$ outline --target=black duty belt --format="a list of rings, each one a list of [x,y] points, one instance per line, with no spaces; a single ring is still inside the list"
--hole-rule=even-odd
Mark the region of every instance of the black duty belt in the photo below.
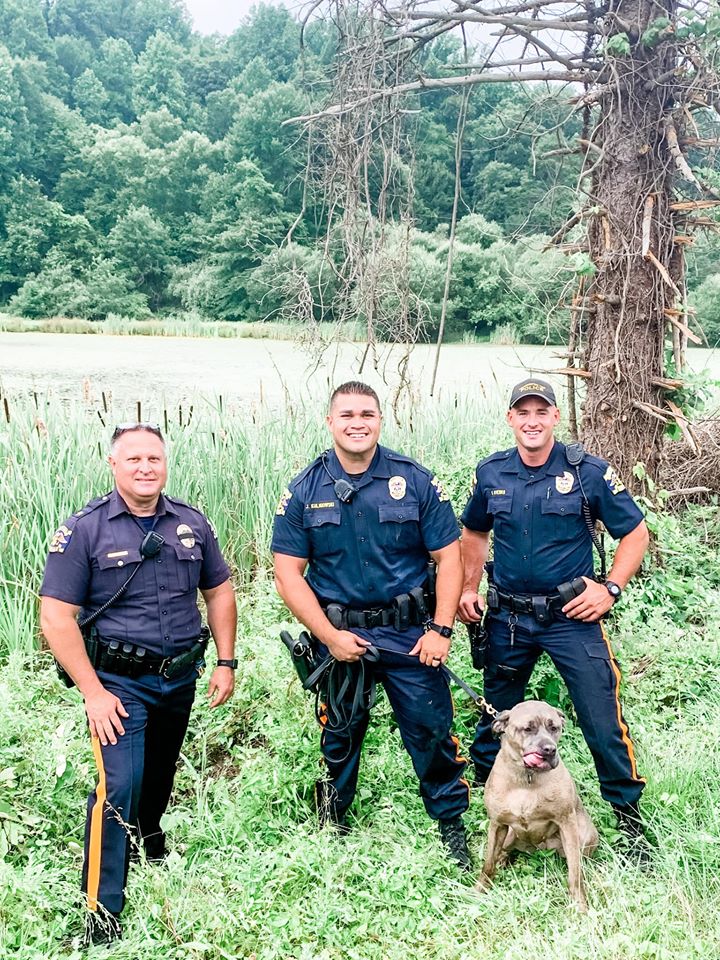
[[[191,647],[174,657],[163,657],[155,656],[139,645],[102,637],[95,633],[85,639],[86,647],[91,663],[97,670],[133,678],[145,675],[157,675],[171,680],[185,675],[190,669],[203,660],[209,638],[205,627],[199,637],[193,640]]]
[[[368,629],[389,626],[402,630],[410,626],[420,626],[429,619],[425,606],[418,603],[413,595],[416,591],[394,599],[401,600],[407,597],[407,603],[394,602],[392,606],[363,609],[350,608],[338,603],[331,603],[321,606],[331,624],[337,629],[363,628]]]
[[[512,614],[526,614],[531,615],[540,623],[546,625],[553,620],[555,612],[581,594],[588,587],[584,577],[578,577],[572,580],[559,584],[555,592],[545,595],[516,595],[503,592],[491,581],[488,586],[487,599],[487,607],[492,612],[497,612],[503,607],[510,610]]]
[[[517,613],[531,615],[540,625],[547,626],[553,621],[555,614],[564,604],[561,592],[556,592],[549,595],[516,595],[503,592],[492,582],[488,587],[487,598],[487,608],[492,613],[497,613],[503,608],[509,610],[513,618],[511,644],[514,638],[514,627]]]
[[[534,596],[505,594],[497,589],[497,595],[500,607],[505,607],[515,613],[534,614],[538,604],[550,607],[552,609],[557,609],[563,605],[560,595],[556,593],[548,595]]]

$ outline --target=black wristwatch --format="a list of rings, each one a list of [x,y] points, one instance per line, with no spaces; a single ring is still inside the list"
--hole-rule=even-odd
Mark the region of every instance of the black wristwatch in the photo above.
[[[615,582],[610,580],[606,580],[604,585],[614,601],[619,600],[622,595],[622,588]]]
[[[425,623],[426,631],[434,631],[444,638],[449,639],[452,637],[453,631],[452,627],[438,625],[438,624],[431,620]]]
[[[234,670],[238,668],[238,659],[218,659],[216,662],[216,666],[228,667]]]

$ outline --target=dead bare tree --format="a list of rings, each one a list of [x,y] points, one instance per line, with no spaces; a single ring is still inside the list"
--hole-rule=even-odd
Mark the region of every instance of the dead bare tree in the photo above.
[[[391,130],[391,151],[383,150],[385,169],[399,170],[411,123],[403,123],[408,95],[481,83],[542,82],[561,88],[583,119],[581,136],[561,149],[583,156],[576,214],[556,232],[552,242],[559,245],[570,236],[573,250],[586,250],[589,266],[572,301],[570,341],[566,366],[574,417],[576,385],[585,391],[579,430],[588,447],[612,459],[622,476],[631,479],[633,465],[642,461],[649,476],[657,477],[664,429],[676,422],[690,444],[695,443],[691,427],[670,394],[681,384],[687,340],[697,340],[684,293],[684,250],[706,218],[697,214],[720,203],[720,192],[692,165],[687,152],[717,147],[717,116],[720,112],[720,16],[715,0],[453,0],[449,7],[430,0],[408,0],[397,7],[384,0],[322,0],[313,5],[335,20],[341,35],[335,78],[324,109],[292,121],[308,123],[324,142],[325,181],[342,188],[327,191],[328,203],[342,211],[347,255],[358,277],[363,274],[370,237],[379,236],[392,177],[384,176],[381,190],[367,178],[376,151]],[[431,75],[426,54],[431,42],[451,30],[482,31],[483,55],[461,75]],[[672,376],[664,360],[667,348],[672,358]]]

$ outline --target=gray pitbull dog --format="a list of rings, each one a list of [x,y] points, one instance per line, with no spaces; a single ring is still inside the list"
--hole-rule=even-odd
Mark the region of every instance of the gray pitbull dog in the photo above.
[[[485,804],[490,821],[485,860],[478,888],[489,886],[498,865],[504,865],[510,852],[516,850],[554,849],[567,859],[569,891],[581,911],[587,912],[580,857],[592,855],[597,846],[598,834],[576,791],[575,784],[557,752],[557,744],[565,722],[564,713],[544,702],[526,701],[498,714],[492,726],[493,732],[501,738],[501,747],[485,786]]]

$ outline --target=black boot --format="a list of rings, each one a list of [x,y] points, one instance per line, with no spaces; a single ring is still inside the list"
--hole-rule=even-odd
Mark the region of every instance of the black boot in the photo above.
[[[463,871],[470,871],[472,866],[463,822],[461,816],[449,819],[440,819],[438,823],[441,839],[449,857],[456,862]]]
[[[652,857],[651,847],[647,839],[638,804],[638,802],[624,806],[613,806],[614,811],[621,836],[620,848],[627,860],[640,867],[646,867],[650,864]]]
[[[144,849],[146,861],[150,864],[161,864],[167,859],[168,853],[164,832],[160,831],[145,837],[140,840],[139,836],[136,834],[130,838],[130,862],[136,864],[141,861],[140,848],[141,842]]]
[[[146,858],[149,863],[157,864],[165,861],[168,855],[166,844],[165,834],[161,831],[143,838],[143,842]]]
[[[88,912],[86,924],[86,943],[94,945],[110,944],[122,938],[122,928],[117,914],[104,910]]]
[[[341,810],[338,805],[338,796],[334,785],[328,781],[318,780],[315,785],[315,797],[319,823],[321,828],[331,825],[335,827],[340,835],[346,835],[350,832],[351,828],[347,821],[346,810]]]

